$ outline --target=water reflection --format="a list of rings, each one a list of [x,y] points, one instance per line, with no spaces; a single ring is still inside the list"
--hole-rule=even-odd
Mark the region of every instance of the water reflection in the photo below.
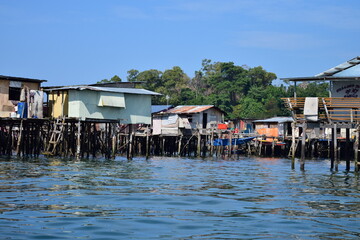
[[[69,159],[44,158],[27,160],[7,159],[0,160],[0,236],[7,236],[11,239],[37,239],[42,238],[79,239],[187,239],[191,238],[216,239],[260,239],[264,238],[291,239],[354,239],[359,237],[360,227],[357,223],[360,219],[358,211],[360,206],[359,177],[353,173],[329,172],[328,161],[308,161],[306,172],[291,170],[290,160],[284,159],[263,159],[259,158],[213,159],[153,158],[147,161],[141,158],[130,161],[120,158],[113,161],[105,160],[88,160],[76,161]]]

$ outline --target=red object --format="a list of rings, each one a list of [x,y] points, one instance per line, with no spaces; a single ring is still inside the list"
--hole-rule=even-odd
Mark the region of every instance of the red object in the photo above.
[[[227,124],[218,124],[218,129],[226,130],[227,128]]]

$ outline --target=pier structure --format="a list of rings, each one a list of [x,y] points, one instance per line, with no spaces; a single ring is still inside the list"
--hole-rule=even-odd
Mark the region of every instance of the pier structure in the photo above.
[[[358,132],[354,130],[357,125],[353,124],[347,125],[336,123],[337,136],[341,136],[338,129],[347,127],[349,131],[345,130],[348,138],[337,137],[336,146],[332,145],[331,135],[322,136],[323,132],[315,136],[310,132],[314,130],[314,124],[299,120],[292,124],[294,135],[275,136],[259,135],[259,133],[244,133],[235,129],[203,128],[182,129],[176,134],[166,134],[154,135],[150,125],[144,124],[123,124],[118,120],[65,118],[51,119],[34,119],[0,118],[0,155],[5,156],[36,157],[40,155],[57,156],[68,158],[92,158],[103,157],[109,159],[113,158],[117,155],[125,156],[129,159],[138,156],[144,156],[148,158],[152,156],[212,157],[236,157],[241,155],[248,156],[277,157],[301,157],[301,169],[305,164],[305,158],[332,157],[333,168],[337,168],[340,159],[356,156],[357,152],[350,151],[351,155],[348,154],[350,148],[358,146],[355,136]],[[316,125],[331,132],[335,127],[326,123]],[[305,122],[306,123],[305,136],[301,132]],[[337,149],[335,154],[333,149]]]
[[[305,158],[313,153],[306,150],[310,149],[307,146],[317,143],[318,145],[322,144],[329,149],[321,149],[326,151],[331,160],[331,169],[338,170],[338,166],[341,158],[346,161],[346,170],[350,170],[350,163],[353,158],[354,162],[354,168],[357,172],[359,168],[358,154],[359,150],[360,110],[360,98],[316,98],[318,115],[318,120],[312,119],[303,114],[307,98],[283,98],[284,103],[292,112],[294,120],[293,124],[293,128],[299,128],[300,135],[296,137],[294,132],[292,136],[291,145],[289,154],[294,162],[296,152],[300,142],[300,168],[305,169]],[[314,137],[313,132],[318,132]],[[310,148],[314,148],[312,145]]]
[[[85,158],[102,156],[109,159],[119,155],[125,155],[129,160],[136,156],[179,156],[198,157],[221,156],[230,156],[238,154],[257,154],[266,155],[270,148],[273,154],[276,146],[263,144],[260,136],[258,140],[254,134],[247,134],[237,133],[233,130],[212,128],[208,129],[187,129],[176,135],[167,134],[153,135],[149,124],[122,124],[117,120],[95,119],[64,118],[52,119],[31,119],[9,118],[0,118],[0,156],[36,157],[40,155],[57,156],[68,158]]]
[[[293,129],[299,128],[299,135],[296,137],[293,131],[290,155],[293,160],[293,168],[297,146],[301,143],[300,169],[304,170],[305,166],[306,150],[307,142],[311,142],[311,133],[316,132],[316,137],[324,136],[324,138],[317,138],[322,142],[327,142],[329,156],[331,159],[331,170],[338,171],[338,166],[341,158],[346,159],[346,170],[350,171],[351,160],[353,159],[355,171],[359,171],[359,154],[360,120],[360,57],[358,56],[346,62],[318,74],[313,77],[307,77],[285,78],[283,79],[294,83],[294,96],[291,98],[282,98],[285,105],[291,112],[294,120],[293,125]],[[296,92],[297,82],[328,82],[329,86],[329,97],[298,97]]]

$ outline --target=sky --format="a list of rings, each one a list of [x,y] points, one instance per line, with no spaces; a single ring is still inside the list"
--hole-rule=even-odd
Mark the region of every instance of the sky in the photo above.
[[[233,62],[237,65],[246,65],[250,67],[262,66],[265,70],[276,74],[278,78],[312,76],[360,55],[360,24],[359,20],[360,8],[360,0],[168,0],[7,0],[0,0],[0,75],[32,78],[49,80],[44,86],[90,84],[117,75],[126,81],[127,71],[133,69],[141,71],[152,69],[164,71],[178,65],[190,77],[194,76],[195,71],[200,70],[203,59],[209,59],[215,62]],[[275,84],[283,82],[276,79]]]

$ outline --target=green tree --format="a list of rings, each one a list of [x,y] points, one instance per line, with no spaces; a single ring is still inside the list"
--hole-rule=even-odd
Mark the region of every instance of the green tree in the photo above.
[[[118,75],[114,75],[110,80],[106,79],[104,79],[100,81],[96,82],[99,83],[109,83],[116,82],[120,82],[122,81],[120,77]]]
[[[133,82],[138,81],[137,78],[139,74],[139,71],[134,69],[130,69],[132,70],[127,71],[128,76],[127,77],[128,82]]]
[[[262,118],[266,117],[266,113],[264,105],[260,102],[256,100],[251,98],[246,97],[241,100],[239,104],[233,107],[233,111],[231,115],[229,115],[233,118],[256,118],[254,119]]]

